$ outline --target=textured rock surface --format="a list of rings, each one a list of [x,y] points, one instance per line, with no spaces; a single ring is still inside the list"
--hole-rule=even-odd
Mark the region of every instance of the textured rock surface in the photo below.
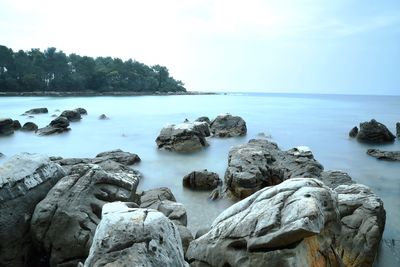
[[[349,136],[353,138],[357,136],[358,132],[358,126],[357,128],[356,126],[352,128],[349,133]]]
[[[0,167],[0,209],[1,213],[0,220],[0,238],[1,242],[0,249],[0,266],[27,266],[28,254],[31,244],[29,229],[31,217],[37,203],[44,198],[50,189],[59,179],[65,175],[64,170],[57,164],[50,161],[48,157],[43,155],[23,153],[15,156],[11,158]]]
[[[48,113],[48,109],[46,108],[35,108],[31,109],[25,112],[25,114],[39,114]]]
[[[323,169],[322,165],[314,159],[310,150],[305,147],[300,147],[285,151],[281,151],[276,144],[263,139],[253,139],[246,144],[233,147],[229,153],[228,160],[228,167],[225,174],[225,185],[237,198],[244,198],[259,190],[264,187],[278,184],[289,178],[296,177],[318,177]]]
[[[34,131],[38,130],[38,126],[35,123],[31,122],[27,122],[22,126],[21,130],[24,131]]]
[[[400,161],[400,151],[382,151],[378,149],[368,149],[367,152],[367,154],[376,158],[380,160],[393,161]]]
[[[104,206],[102,215],[102,219],[97,229],[90,252],[89,256],[85,262],[84,266],[88,267],[95,266],[142,266],[146,267],[157,266],[168,266],[172,267],[189,266],[185,261],[180,238],[177,227],[160,212],[150,209],[143,209],[129,208],[125,203],[111,203]]]
[[[337,208],[337,197],[335,193],[316,179],[300,178],[294,178],[285,181],[276,186],[265,188],[255,193],[251,196],[237,203],[226,210],[215,219],[209,232],[197,239],[191,242],[186,255],[192,266],[323,266],[339,266],[339,262],[332,247],[335,235],[339,230],[339,214]]]
[[[205,170],[201,171],[194,171],[188,174],[183,177],[183,186],[193,189],[204,190],[211,190],[222,184],[222,182],[219,177],[220,176],[216,173],[207,171],[208,170]]]
[[[390,142],[394,141],[395,137],[388,129],[386,126],[381,123],[377,122],[376,120],[372,119],[371,121],[367,122],[360,123],[360,128],[359,132],[357,136],[357,140],[362,142],[373,143],[383,143]]]
[[[87,257],[92,240],[96,227],[100,220],[102,207],[105,203],[117,201],[137,201],[136,190],[140,177],[139,173],[121,165],[118,169],[113,168],[109,170],[94,164],[75,164],[69,171],[69,175],[61,179],[50,191],[44,200],[37,205],[31,223],[31,229],[33,240],[37,246],[39,255],[50,256],[49,262],[50,266],[76,266],[79,261],[83,261]]]
[[[14,126],[13,120],[10,118],[0,118],[0,136],[3,135],[10,135],[14,133],[14,129],[13,124]]]
[[[246,124],[244,120],[241,117],[237,116],[233,116],[229,114],[223,114],[225,115],[220,115],[218,116],[211,122],[210,127],[211,132],[214,136],[221,137],[230,137],[241,136],[246,135],[247,131]]]
[[[203,132],[199,131],[199,129],[195,127],[195,124],[191,123],[182,123],[175,125],[173,124],[163,128],[160,133],[156,140],[157,145],[159,149],[163,149],[172,151],[183,152],[191,152],[199,150],[208,145]]]
[[[81,115],[78,111],[74,110],[66,110],[62,112],[60,116],[65,117],[70,121],[76,121],[81,120]]]

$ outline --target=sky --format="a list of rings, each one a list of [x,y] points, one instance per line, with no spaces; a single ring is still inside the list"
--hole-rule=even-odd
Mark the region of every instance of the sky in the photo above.
[[[131,58],[149,65],[161,64],[167,67],[174,78],[182,80],[189,91],[212,91],[362,94],[377,94],[400,95],[400,0],[252,0],[115,0],[0,0],[0,43],[14,50],[55,47],[68,54],[73,53],[94,57],[101,56],[117,57],[126,60]]]

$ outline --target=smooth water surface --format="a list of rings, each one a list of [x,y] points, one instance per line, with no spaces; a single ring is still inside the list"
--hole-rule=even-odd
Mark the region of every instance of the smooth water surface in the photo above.
[[[380,161],[366,154],[366,149],[374,147],[386,150],[400,150],[400,140],[391,144],[375,146],[362,144],[348,137],[349,130],[361,122],[374,118],[395,132],[395,123],[400,121],[400,97],[394,96],[298,95],[284,94],[223,94],[217,95],[173,96],[107,97],[0,97],[0,117],[9,117],[20,120],[21,124],[31,120],[43,128],[54,118],[50,116],[64,110],[80,107],[87,109],[88,113],[80,122],[71,123],[71,131],[63,134],[41,137],[34,134],[19,131],[8,137],[0,137],[0,150],[5,156],[0,159],[0,163],[18,152],[44,153],[50,156],[75,157],[93,157],[100,152],[117,148],[138,154],[143,161],[135,167],[144,174],[140,186],[141,190],[164,186],[171,188],[178,201],[187,207],[189,228],[194,232],[198,229],[209,225],[218,214],[232,203],[228,199],[212,202],[207,199],[209,192],[196,192],[182,188],[182,177],[192,171],[204,169],[217,172],[223,178],[227,163],[227,156],[230,148],[235,145],[244,143],[262,133],[268,136],[284,150],[301,145],[310,147],[318,161],[323,164],[326,170],[342,170],[348,172],[355,181],[369,186],[383,199],[387,213],[386,226],[380,252],[377,261],[377,266],[400,266],[399,248],[400,238],[400,163]],[[180,154],[157,150],[155,140],[161,128],[168,123],[178,123],[187,118],[192,121],[201,116],[213,118],[222,113],[228,113],[244,117],[249,132],[246,137],[225,139],[209,138],[210,146],[202,151],[191,154]],[[50,114],[35,115],[33,119],[20,115],[30,108],[47,107]],[[104,113],[110,120],[99,120],[98,116]]]

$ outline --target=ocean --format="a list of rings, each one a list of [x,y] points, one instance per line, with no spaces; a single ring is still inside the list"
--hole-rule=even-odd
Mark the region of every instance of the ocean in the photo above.
[[[284,150],[301,145],[309,147],[313,152],[315,158],[324,166],[325,170],[341,170],[349,173],[356,182],[369,186],[384,202],[387,215],[384,235],[375,266],[400,266],[400,163],[380,161],[366,154],[367,148],[378,148],[384,150],[400,150],[400,141],[383,145],[372,145],[362,144],[348,137],[349,130],[360,123],[374,118],[385,125],[395,134],[395,123],[400,121],[400,96],[323,95],[301,94],[237,93],[211,95],[157,96],[117,97],[0,97],[0,117],[8,117],[19,120],[22,124],[28,121],[34,122],[40,127],[45,127],[52,119],[51,114],[59,115],[62,110],[84,107],[88,112],[81,121],[71,123],[71,132],[50,136],[38,136],[32,133],[17,131],[13,135],[0,138],[0,152],[4,154],[0,159],[0,164],[12,156],[20,152],[41,153],[51,156],[74,157],[92,157],[101,152],[117,148],[138,154],[143,161],[135,167],[144,175],[138,189],[142,190],[165,186],[170,188],[178,201],[184,204],[188,211],[188,227],[195,233],[198,229],[209,226],[214,218],[223,210],[233,203],[228,199],[213,201],[207,199],[209,192],[195,192],[182,187],[182,177],[192,171],[205,169],[216,172],[223,178],[227,163],[228,152],[232,146],[245,143],[250,139],[265,136],[276,143]],[[192,121],[201,116],[207,116],[211,119],[224,113],[241,116],[247,123],[248,132],[245,137],[235,138],[209,138],[210,146],[200,152],[189,154],[180,154],[158,150],[155,141],[162,127],[170,123],[179,123],[187,119]],[[32,118],[20,115],[28,109],[47,106],[49,113],[36,115]],[[109,120],[98,120],[101,114],[106,114]]]

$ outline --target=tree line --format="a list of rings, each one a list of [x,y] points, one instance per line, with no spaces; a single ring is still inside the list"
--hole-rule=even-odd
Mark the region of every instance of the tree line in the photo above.
[[[124,61],[118,58],[104,57],[99,57],[95,58],[73,54],[67,55],[63,52],[53,47],[48,48],[43,51],[39,49],[32,49],[28,51],[19,50],[17,53],[10,48],[0,45],[0,92],[23,92],[50,91],[65,92],[86,91],[111,92],[115,91],[140,92],[171,92],[186,91],[182,82],[171,77],[167,68],[163,66],[157,65],[151,67],[137,61],[131,59]]]

